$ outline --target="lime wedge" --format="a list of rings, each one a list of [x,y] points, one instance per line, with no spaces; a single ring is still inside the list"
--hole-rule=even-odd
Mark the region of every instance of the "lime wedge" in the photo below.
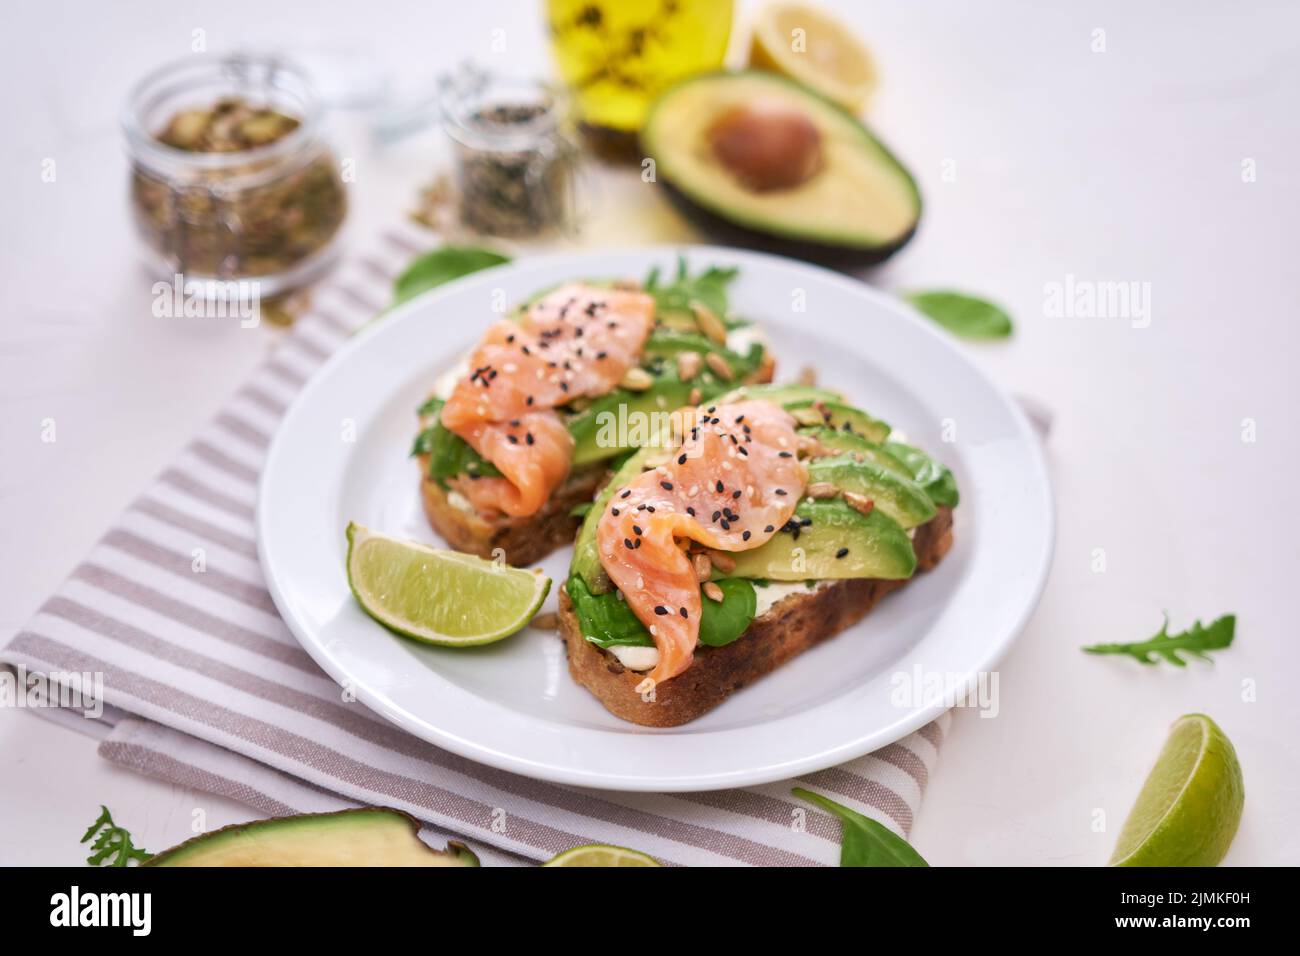
[[[551,580],[539,572],[518,569],[472,556],[387,537],[351,522],[348,527],[347,573],[350,586],[362,608],[371,616],[397,633],[433,644],[448,646],[473,646],[498,641],[524,628],[535,614],[550,590]]]
[[[641,852],[621,847],[608,845],[584,845],[565,851],[544,864],[545,867],[656,867],[661,866],[655,859]]]
[[[1237,830],[1244,803],[1244,781],[1234,747],[1214,721],[1202,714],[1191,714],[1178,718],[1124,825],[1110,862],[1116,866],[1215,866],[1222,860]]]

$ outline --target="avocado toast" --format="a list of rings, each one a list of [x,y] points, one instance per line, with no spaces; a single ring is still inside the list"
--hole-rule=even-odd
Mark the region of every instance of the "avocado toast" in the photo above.
[[[611,462],[653,439],[660,418],[685,403],[704,401],[742,382],[769,382],[775,362],[751,324],[727,315],[726,287],[736,270],[710,269],[691,277],[681,261],[676,276],[663,282],[655,271],[645,282],[572,282],[542,293],[491,328],[462,367],[445,377],[418,412],[421,427],[412,451],[421,464],[421,500],[432,527],[455,549],[487,557],[502,553],[511,564],[528,565],[572,540],[580,522],[580,513],[609,474]]]
[[[597,498],[578,535],[571,574],[560,595],[560,622],[572,675],[617,716],[642,725],[665,727],[689,722],[799,653],[861,620],[880,598],[940,561],[952,544],[952,511],[959,497],[951,472],[918,449],[889,440],[890,427],[845,402],[839,394],[809,386],[755,386],[739,388],[697,408],[682,410],[676,444],[639,450],[626,461]]]

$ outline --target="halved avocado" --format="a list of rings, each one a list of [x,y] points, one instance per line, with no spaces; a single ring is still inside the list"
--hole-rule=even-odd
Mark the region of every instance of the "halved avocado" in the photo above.
[[[384,808],[359,808],[330,813],[296,815],[233,825],[196,837],[150,858],[143,866],[172,867],[327,867],[350,866],[429,867],[480,866],[478,858],[463,844],[453,841],[442,852],[431,848],[418,838],[420,822],[403,812]]]
[[[758,549],[733,554],[736,566],[730,576],[785,581],[855,578],[907,579],[914,573],[917,561],[910,537],[900,525],[878,508],[864,515],[839,499],[804,499],[798,505],[791,523],[798,523],[798,530],[789,524]]]
[[[665,192],[693,221],[730,242],[833,265],[852,266],[881,261],[903,246],[914,234],[922,209],[920,194],[910,173],[853,114],[792,80],[759,70],[695,75],[670,88],[652,105],[641,133],[642,149],[655,161],[656,181],[665,186]]]
[[[934,518],[937,508],[924,489],[910,478],[864,457],[860,460],[850,452],[842,455],[815,459],[809,463],[809,482],[824,482],[832,484],[843,491],[862,495],[874,501],[874,507],[889,515],[905,529],[916,527]]]
[[[852,406],[834,401],[806,400],[787,403],[785,407],[802,426],[825,427],[860,436],[874,443],[884,442],[891,430],[889,425]]]

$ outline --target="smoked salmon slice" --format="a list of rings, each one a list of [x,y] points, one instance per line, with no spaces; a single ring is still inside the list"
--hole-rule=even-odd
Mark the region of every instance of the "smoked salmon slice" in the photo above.
[[[555,409],[579,398],[608,394],[638,362],[654,322],[655,302],[648,294],[576,284],[564,285],[530,306],[520,320],[495,322],[471,356],[469,373],[458,383],[441,411],[441,424],[458,435],[501,472],[501,477],[457,478],[450,484],[466,496],[475,510],[521,517],[536,513],[568,475],[574,442]]]
[[[598,522],[597,539],[601,564],[638,619],[647,627],[659,652],[658,662],[638,688],[642,692],[685,671],[691,664],[698,639],[702,597],[699,582],[684,546],[689,540],[718,551],[743,551],[764,545],[791,517],[808,481],[806,466],[799,459],[795,420],[783,408],[769,401],[751,400],[687,410],[679,414],[683,440],[665,464],[643,473],[616,492]]]

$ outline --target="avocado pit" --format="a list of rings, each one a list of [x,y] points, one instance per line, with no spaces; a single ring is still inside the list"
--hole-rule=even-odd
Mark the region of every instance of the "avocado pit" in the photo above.
[[[795,188],[808,180],[822,167],[821,133],[810,117],[795,107],[774,99],[759,99],[727,110],[712,123],[707,133],[710,146],[717,161],[745,186],[756,193]]]

